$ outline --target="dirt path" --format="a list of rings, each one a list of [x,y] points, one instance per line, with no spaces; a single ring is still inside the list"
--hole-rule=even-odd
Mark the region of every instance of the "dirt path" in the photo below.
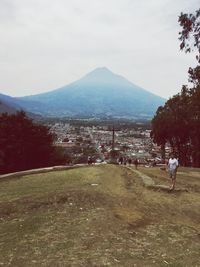
[[[130,167],[125,167],[130,170],[140,177],[142,180],[144,185],[147,186],[154,186],[155,184],[155,183],[152,178],[146,175],[138,170],[135,169]]]

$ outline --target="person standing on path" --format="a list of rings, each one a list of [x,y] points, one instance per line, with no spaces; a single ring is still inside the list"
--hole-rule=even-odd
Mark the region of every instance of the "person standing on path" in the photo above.
[[[168,165],[169,175],[172,181],[172,183],[170,189],[170,190],[174,190],[176,181],[176,175],[178,167],[179,166],[178,161],[175,157],[173,153],[172,153],[170,158],[168,162]]]

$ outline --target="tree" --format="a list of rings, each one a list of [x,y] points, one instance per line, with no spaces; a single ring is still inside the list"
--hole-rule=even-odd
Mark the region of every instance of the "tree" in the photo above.
[[[181,13],[179,17],[179,23],[183,30],[178,34],[180,35],[179,40],[181,41],[180,45],[180,49],[186,52],[186,53],[190,53],[191,51],[195,51],[196,55],[197,65],[195,68],[190,67],[188,71],[189,75],[189,81],[192,82],[194,87],[191,90],[191,99],[190,112],[189,110],[190,116],[190,120],[191,138],[192,150],[193,166],[200,166],[200,126],[200,8],[193,14],[185,14]]]
[[[58,156],[56,154],[55,149],[53,145],[54,137],[49,131],[49,129],[45,126],[34,123],[31,119],[29,119],[23,111],[17,113],[9,116],[7,113],[0,115],[0,151],[1,149],[0,158],[0,173],[5,173],[35,168],[49,166],[53,165],[56,159],[58,163]],[[61,156],[59,158],[61,161]]]
[[[156,114],[154,117],[152,121],[152,125],[151,138],[153,139],[154,143],[156,143],[161,146],[161,149],[162,159],[165,160],[165,145],[167,141],[167,123],[166,118],[165,111],[164,107],[160,106],[157,110]]]
[[[189,121],[189,117],[188,108],[190,100],[190,91],[185,85],[182,89],[181,93],[178,94],[169,99],[165,104],[164,107],[159,107],[152,121],[152,129],[151,136],[154,142],[161,146],[164,155],[164,149],[167,142],[171,145],[173,151],[177,153],[179,158],[183,165],[187,165],[189,161],[189,152],[190,134]]]
[[[192,149],[192,156],[193,166],[198,167],[200,167],[200,86],[197,86],[190,91],[192,91],[191,96],[190,114],[190,134]]]

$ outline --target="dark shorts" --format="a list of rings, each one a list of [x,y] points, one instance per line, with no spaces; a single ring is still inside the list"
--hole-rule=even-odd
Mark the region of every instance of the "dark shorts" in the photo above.
[[[169,170],[169,174],[171,179],[175,180],[176,178],[176,170]]]

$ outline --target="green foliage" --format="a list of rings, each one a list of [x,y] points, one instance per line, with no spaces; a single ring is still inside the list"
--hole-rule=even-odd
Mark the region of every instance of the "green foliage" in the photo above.
[[[189,89],[184,86],[181,92],[171,98],[165,103],[164,107],[160,107],[157,112],[152,121],[152,131],[151,135],[153,139],[153,141],[159,145],[164,145],[169,142],[173,150],[177,153],[181,163],[184,165],[190,165],[190,160],[192,157],[192,164],[195,166],[200,166],[200,157],[199,153],[200,149],[200,88]]]
[[[30,119],[26,115],[22,110],[13,115],[8,115],[7,113],[0,115],[0,173],[4,173],[17,171],[41,167],[49,166],[56,163],[60,162],[62,157],[58,154],[53,145],[54,136],[50,133],[48,128],[42,125],[36,124]]]

